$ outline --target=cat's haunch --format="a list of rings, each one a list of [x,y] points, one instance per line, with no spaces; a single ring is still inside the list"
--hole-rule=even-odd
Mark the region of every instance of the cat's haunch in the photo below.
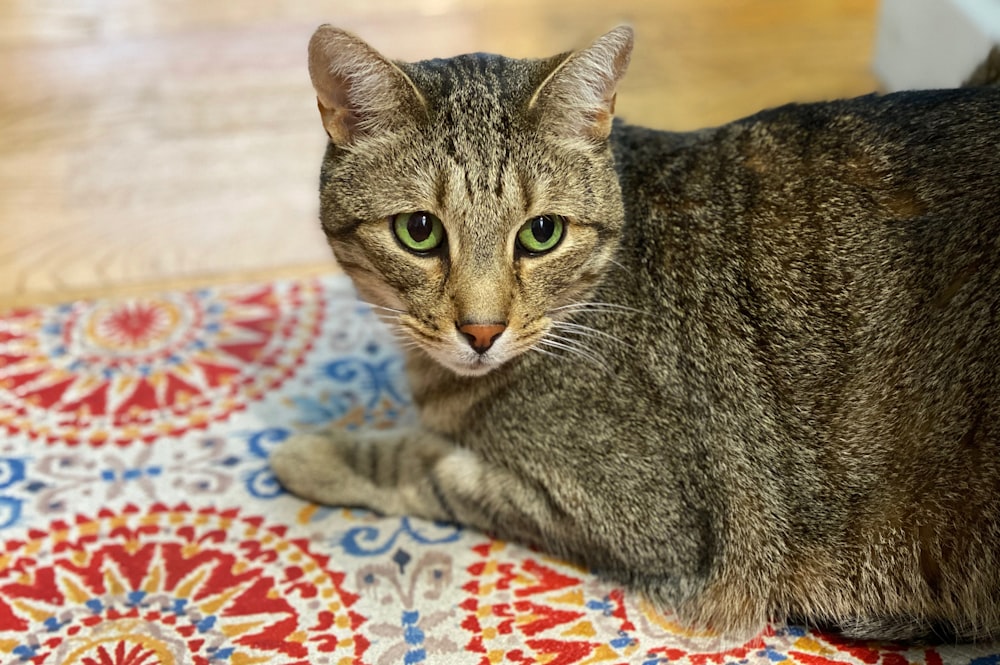
[[[1000,87],[896,93],[777,108],[726,125],[691,133],[660,132],[613,121],[615,94],[632,52],[633,30],[618,27],[582,50],[530,61],[480,54],[412,63],[391,61],[353,34],[323,25],[309,44],[309,65],[329,143],[321,172],[321,223],[338,262],[401,341],[421,423],[404,431],[335,432],[291,438],[271,459],[279,479],[291,491],[317,501],[458,522],[547,549],[639,590],[692,623],[734,634],[755,632],[767,621],[793,618],[860,636],[893,639],[1000,639]]]

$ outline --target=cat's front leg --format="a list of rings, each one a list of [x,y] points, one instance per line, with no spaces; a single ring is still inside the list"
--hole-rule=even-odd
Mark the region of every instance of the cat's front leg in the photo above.
[[[271,454],[270,463],[280,483],[293,494],[321,504],[335,506],[366,507],[385,514],[399,515],[406,514],[441,520],[453,519],[444,504],[436,498],[438,480],[433,469],[455,448],[446,441],[417,429],[402,429],[382,431],[361,431],[331,430],[320,433],[292,436]]]
[[[535,542],[559,521],[559,512],[540,488],[497,466],[488,464],[479,456],[432,432],[418,428],[380,431],[332,431],[295,436],[283,443],[271,454],[270,463],[280,483],[293,494],[325,505],[366,507],[390,515],[408,515],[463,524],[509,537]]]

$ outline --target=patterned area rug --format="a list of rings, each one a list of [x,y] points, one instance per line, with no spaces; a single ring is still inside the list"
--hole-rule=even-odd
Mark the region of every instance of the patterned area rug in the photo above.
[[[455,526],[309,505],[281,491],[266,465],[269,451],[294,431],[334,424],[340,427],[385,427],[413,417],[397,353],[369,310],[357,302],[345,277],[215,289],[119,301],[96,301],[0,314],[0,662],[64,665],[442,663],[773,663],[977,663],[1000,664],[1000,647],[913,648],[853,643],[796,628],[772,628],[747,644],[725,644],[711,635],[690,633],[640,599],[559,560]]]

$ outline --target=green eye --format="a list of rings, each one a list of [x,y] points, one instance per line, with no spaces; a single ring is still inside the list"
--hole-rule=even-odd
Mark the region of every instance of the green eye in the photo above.
[[[517,234],[517,241],[521,248],[532,254],[538,254],[550,251],[559,243],[563,236],[564,228],[564,217],[557,215],[544,215],[530,219],[522,225]]]
[[[433,250],[440,246],[444,240],[445,236],[443,224],[437,217],[426,211],[418,211],[410,213],[400,213],[391,218],[391,224],[395,235],[405,248],[417,253],[425,253]]]

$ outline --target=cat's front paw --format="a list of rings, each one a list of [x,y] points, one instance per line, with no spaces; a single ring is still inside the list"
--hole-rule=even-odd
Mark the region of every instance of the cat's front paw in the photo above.
[[[270,455],[269,462],[280,484],[291,493],[308,500],[327,505],[373,507],[370,503],[374,487],[370,479],[362,477],[353,469],[347,452],[356,449],[359,443],[346,432],[330,432],[321,434],[300,434],[291,437],[278,446]]]

